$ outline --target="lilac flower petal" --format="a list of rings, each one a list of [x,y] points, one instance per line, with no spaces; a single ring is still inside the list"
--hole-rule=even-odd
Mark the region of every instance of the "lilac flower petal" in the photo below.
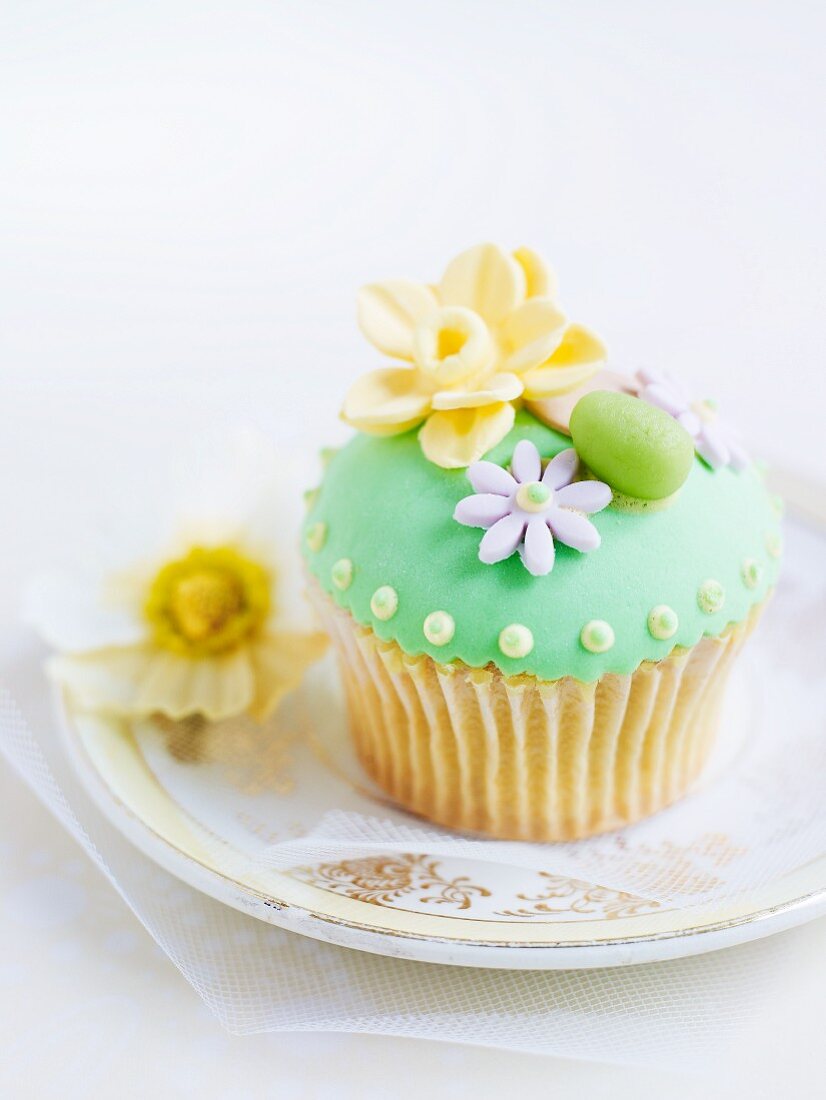
[[[542,482],[550,488],[555,490],[569,484],[577,472],[579,460],[575,449],[570,448],[561,452],[550,461],[542,477]]]
[[[575,509],[580,512],[589,513],[598,512],[607,506],[612,500],[612,492],[608,485],[594,480],[585,480],[564,487],[557,491],[555,501],[560,506]]]
[[[511,556],[517,548],[522,538],[525,527],[525,521],[521,516],[514,514],[509,514],[494,524],[486,533],[481,541],[479,549],[479,559],[485,564],[494,564]]]
[[[467,471],[468,477],[474,489],[480,493],[495,493],[503,495],[509,495],[517,489],[517,483],[508,471],[494,463],[482,460],[471,464]]]
[[[655,383],[645,387],[640,396],[649,403],[659,407],[674,417],[677,417],[688,409],[688,402],[673,386],[667,383]]]
[[[524,438],[517,444],[512,457],[511,468],[512,473],[518,482],[523,483],[538,481],[541,475],[541,462],[538,450],[534,443]]]
[[[528,523],[523,546],[519,548],[523,563],[529,572],[535,576],[543,576],[550,572],[553,567],[555,559],[555,551],[552,535],[543,517],[537,516]]]
[[[720,434],[710,424],[703,424],[699,433],[695,439],[695,447],[700,457],[704,459],[713,470],[728,464],[730,455],[729,450]]]
[[[663,373],[653,368],[644,367],[639,369],[636,373],[636,378],[641,385],[646,386],[654,384],[665,383],[666,379]]]
[[[510,512],[511,506],[509,498],[494,494],[477,494],[463,498],[456,506],[453,517],[458,522],[467,526],[488,528]]]
[[[553,508],[546,515],[546,520],[554,537],[559,541],[577,550],[584,552],[590,551],[599,547],[601,541],[599,533],[592,523],[583,515],[575,511],[564,508]]]
[[[743,447],[737,442],[729,438],[728,443],[730,455],[730,464],[738,472],[746,468],[749,464],[749,456]]]
[[[688,409],[675,418],[694,440],[699,435],[702,428],[702,422],[699,416],[691,409]]]

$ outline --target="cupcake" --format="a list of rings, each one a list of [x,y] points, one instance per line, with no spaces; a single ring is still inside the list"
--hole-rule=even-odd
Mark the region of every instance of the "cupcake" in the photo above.
[[[711,401],[693,402],[670,376],[656,369],[625,375],[606,369],[604,344],[586,326],[570,322],[558,304],[555,280],[536,252],[481,245],[454,258],[436,286],[397,279],[364,287],[359,296],[359,323],[368,340],[395,362],[358,378],[344,401],[342,417],[358,431],[346,446],[329,456],[320,488],[310,493],[302,545],[312,596],[338,653],[356,751],[369,776],[400,806],[444,826],[509,839],[570,840],[621,827],[662,809],[689,791],[704,766],[718,731],[720,706],[730,669],[776,583],[780,550],[779,510],[750,459]]]

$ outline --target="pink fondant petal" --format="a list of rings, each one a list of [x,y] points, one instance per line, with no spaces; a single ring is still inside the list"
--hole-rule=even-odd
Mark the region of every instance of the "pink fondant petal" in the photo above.
[[[538,481],[541,475],[541,460],[535,444],[528,440],[524,439],[517,444],[512,457],[511,468],[512,473],[518,482],[523,483]]]
[[[555,501],[559,506],[576,509],[581,512],[588,513],[598,512],[607,506],[612,500],[612,492],[608,485],[598,481],[586,480],[566,486],[558,490],[555,497]]]
[[[481,541],[479,549],[479,559],[486,564],[494,564],[507,558],[514,553],[522,538],[525,525],[524,519],[518,515],[510,514],[496,522],[486,533]]]
[[[550,572],[554,565],[555,553],[552,535],[543,517],[537,516],[528,523],[523,546],[519,549],[523,563],[530,573],[535,576],[543,576]]]
[[[500,495],[492,494],[477,494],[466,497],[458,502],[452,518],[467,526],[488,528],[509,513],[511,505],[508,498]]]
[[[474,489],[480,493],[495,493],[505,496],[509,495],[517,489],[517,483],[508,471],[494,463],[482,460],[474,463],[468,468],[467,475]]]
[[[556,455],[549,463],[542,478],[542,482],[550,488],[556,490],[570,483],[577,471],[579,462],[575,449],[569,448]]]
[[[728,464],[730,453],[722,436],[710,424],[703,424],[699,433],[695,439],[695,446],[698,453],[708,464],[713,469],[717,469]]]
[[[546,520],[554,537],[559,541],[581,552],[591,551],[599,547],[601,541],[599,533],[595,527],[586,517],[579,513],[565,508],[553,508],[546,515]]]

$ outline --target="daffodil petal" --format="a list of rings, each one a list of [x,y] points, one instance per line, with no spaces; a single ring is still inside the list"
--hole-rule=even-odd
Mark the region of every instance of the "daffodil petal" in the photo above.
[[[255,682],[253,698],[249,710],[253,717],[262,720],[271,715],[284,697],[299,685],[308,667],[324,654],[328,641],[325,635],[317,633],[280,632],[266,635],[251,646],[249,654]]]
[[[495,374],[486,379],[484,386],[476,390],[448,390],[435,393],[432,399],[432,409],[439,411],[478,408],[493,404],[515,400],[520,397],[523,389],[522,381],[515,375],[510,373]]]
[[[598,371],[604,362],[606,352],[601,340],[581,325],[569,325],[558,348],[543,365],[525,373],[523,377],[526,400],[538,399],[573,390],[584,383]]]
[[[477,312],[490,326],[498,326],[525,298],[526,279],[524,271],[517,261],[497,246],[492,244],[482,244],[465,251],[450,262],[440,283],[439,292],[442,304],[463,306]]]
[[[588,380],[598,367],[593,367],[584,364],[580,366],[552,368],[553,367],[543,367],[527,373],[523,377],[526,400],[540,399],[554,395],[566,393],[577,389]]]
[[[521,373],[537,367],[549,360],[562,342],[565,332],[566,317],[550,299],[537,297],[528,300],[510,314],[502,327],[505,346],[507,350],[503,365],[506,370]]]
[[[528,299],[536,297],[553,297],[557,292],[558,287],[555,275],[545,262],[541,255],[529,248],[524,246],[519,248],[513,253],[513,257],[522,268],[525,274],[526,284],[526,295]]]
[[[533,401],[528,405],[529,411],[553,428],[565,434],[570,435],[569,423],[571,414],[576,403],[587,393],[597,390],[606,390],[636,395],[638,391],[637,383],[631,377],[606,370],[599,370],[574,390],[559,395]]]
[[[546,365],[556,367],[563,367],[581,365],[587,365],[597,368],[604,362],[607,353],[604,345],[598,337],[584,326],[575,323],[568,326],[559,345]]]
[[[46,573],[35,578],[24,592],[24,618],[54,648],[70,652],[82,652],[109,647],[134,645],[145,639],[148,628],[139,613],[128,601],[114,601],[104,589],[99,578],[79,571]]]
[[[81,656],[53,658],[48,665],[50,675],[65,687],[84,707],[125,716],[145,715],[160,712],[175,720],[196,713],[214,721],[245,712],[252,702],[254,683],[252,666],[245,646],[227,655],[195,660],[149,646],[104,649]]]
[[[499,442],[512,428],[515,416],[514,407],[509,402],[481,408],[434,412],[429,418],[418,435],[425,456],[432,462],[444,468],[463,468],[478,460]]]
[[[362,431],[374,434],[396,434],[412,428],[426,416],[431,406],[431,393],[425,389],[420,373],[412,368],[399,367],[375,370],[360,377],[351,388],[345,400],[341,415],[345,422]]]
[[[358,323],[363,333],[372,344],[387,355],[406,360],[413,360],[413,334],[416,326],[428,317],[438,306],[436,297],[430,288],[410,280],[398,279],[364,286],[359,292],[357,300]]]

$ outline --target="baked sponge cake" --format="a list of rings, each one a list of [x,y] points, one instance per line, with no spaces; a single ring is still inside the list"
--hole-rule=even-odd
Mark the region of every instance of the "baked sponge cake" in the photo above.
[[[338,652],[357,752],[367,772],[399,805],[442,825],[502,838],[568,840],[618,828],[669,805],[692,787],[713,745],[730,667],[776,584],[781,546],[779,508],[756,467],[709,401],[692,402],[667,375],[650,369],[631,376],[606,370],[603,343],[584,326],[570,323],[558,304],[554,279],[536,252],[481,245],[454,259],[437,286],[397,280],[365,287],[358,302],[361,328],[380,351],[398,361],[358,379],[344,402],[343,417],[359,431],[345,447],[329,456],[322,483],[309,497],[302,544],[312,595]]]

